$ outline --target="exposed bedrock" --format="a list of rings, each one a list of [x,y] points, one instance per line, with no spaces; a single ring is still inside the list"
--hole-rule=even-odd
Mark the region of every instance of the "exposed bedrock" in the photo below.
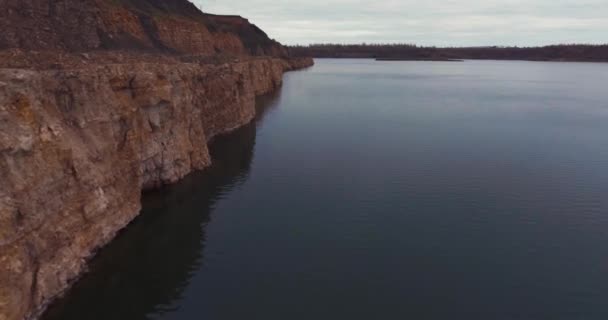
[[[139,213],[141,191],[175,182],[191,172],[207,167],[211,162],[206,143],[215,136],[234,129],[249,122],[255,115],[255,97],[275,89],[282,83],[282,72],[311,65],[311,59],[252,58],[224,64],[168,63],[93,64],[73,69],[41,70],[19,69],[0,69],[0,320],[34,318],[86,268],[86,261],[100,247],[107,243]]]
[[[278,42],[268,37],[266,33],[241,16],[222,16],[205,14],[190,2],[185,0],[1,0],[0,8],[0,49],[19,48],[30,50],[60,50],[79,51],[102,50],[127,50],[150,51],[169,53],[187,53],[206,54],[225,53],[243,55],[287,56],[287,50]]]
[[[0,320],[17,320],[35,318],[85,270],[87,259],[139,214],[141,191],[175,182],[191,172],[211,165],[206,143],[216,135],[232,130],[249,122],[255,115],[255,96],[274,90],[281,84],[283,72],[313,65],[312,59],[290,59],[285,48],[247,20],[238,16],[221,16],[205,14],[187,0],[0,0],[0,165]]]

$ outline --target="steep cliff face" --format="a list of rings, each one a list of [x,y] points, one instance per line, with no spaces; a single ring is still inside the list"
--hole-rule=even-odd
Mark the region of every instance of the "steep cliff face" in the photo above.
[[[290,59],[283,47],[245,19],[237,16],[205,15],[187,0],[2,0],[0,4],[0,160],[0,320],[33,319],[85,269],[87,260],[97,249],[109,241],[139,213],[141,191],[177,181],[194,170],[203,169],[211,163],[206,143],[215,136],[234,129],[250,121],[255,116],[254,97],[275,89],[281,84],[283,72],[312,65],[312,59]]]
[[[19,69],[1,69],[0,75],[0,319],[20,319],[34,315],[65,288],[83,270],[86,260],[96,248],[106,243],[138,214],[141,190],[175,182],[192,171],[204,168],[210,164],[207,142],[216,135],[236,128],[250,121],[255,115],[255,96],[272,90],[281,84],[283,72],[297,66],[281,59],[260,58],[230,64],[214,65],[190,63],[160,64],[95,65],[77,69],[36,71]]]
[[[191,3],[185,0],[60,0],[53,1],[42,0],[2,0],[0,6],[0,49],[17,48],[36,50],[63,50],[78,51],[101,50],[139,50],[178,53],[213,54],[221,52],[237,55],[263,55],[286,56],[286,50],[277,42],[269,38],[265,33],[245,19],[238,16],[221,16],[207,15],[201,12]]]

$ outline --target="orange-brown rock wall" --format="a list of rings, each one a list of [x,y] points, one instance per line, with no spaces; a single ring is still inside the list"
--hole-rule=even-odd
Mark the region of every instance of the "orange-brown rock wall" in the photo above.
[[[286,56],[286,50],[277,42],[268,38],[266,34],[247,20],[237,16],[227,17],[208,15],[201,12],[189,2],[185,0],[174,1],[186,9],[180,7],[159,9],[154,4],[163,1],[157,0],[11,0],[1,0],[0,8],[0,49],[49,50],[62,50],[83,52],[97,50],[133,50],[185,54],[212,55],[218,53],[227,53],[235,55],[249,55]]]
[[[0,69],[0,320],[14,320],[35,317],[85,269],[87,260],[97,249],[109,241],[139,213],[141,191],[177,181],[192,171],[205,168],[211,163],[206,143],[214,136],[234,129],[250,121],[255,115],[255,96],[273,90],[281,84],[283,72],[313,63],[269,58],[259,58],[218,65],[179,63],[94,64],[78,68],[40,71],[24,69]]]

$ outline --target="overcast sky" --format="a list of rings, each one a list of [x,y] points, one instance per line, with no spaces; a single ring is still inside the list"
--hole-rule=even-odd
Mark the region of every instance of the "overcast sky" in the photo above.
[[[334,43],[388,42],[411,43],[423,45],[453,46],[490,45],[539,45],[559,43],[608,43],[608,0],[384,0],[377,1],[343,0],[192,0],[205,12],[220,14],[236,14],[244,16],[267,32],[272,37],[285,44]]]

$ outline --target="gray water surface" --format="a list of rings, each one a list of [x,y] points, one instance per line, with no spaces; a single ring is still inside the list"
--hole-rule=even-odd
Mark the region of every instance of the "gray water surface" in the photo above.
[[[282,91],[259,100],[259,115],[255,122],[217,140],[212,145],[215,166],[164,190],[145,196],[143,215],[92,262],[91,270],[64,299],[53,306],[45,319],[268,319],[608,319],[608,64],[480,61],[453,62],[377,62],[369,60],[318,60],[312,69],[287,74]]]

